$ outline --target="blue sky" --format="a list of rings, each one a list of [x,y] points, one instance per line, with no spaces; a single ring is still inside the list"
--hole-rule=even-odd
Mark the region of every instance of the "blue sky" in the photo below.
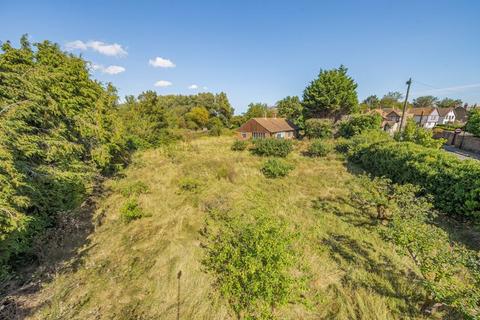
[[[301,95],[304,88],[321,70],[345,64],[358,84],[358,92],[360,100],[371,94],[382,95],[389,91],[405,91],[405,81],[411,76],[413,80],[412,97],[429,94],[459,98],[470,103],[480,102],[480,1],[246,1],[18,1],[0,0],[0,40],[12,40],[15,45],[22,34],[28,33],[32,41],[51,40],[76,54],[80,54],[95,65],[92,75],[102,81],[113,83],[119,90],[120,95],[137,94],[145,90],[155,90],[161,94],[179,93],[188,94],[204,91],[226,92],[237,113],[244,112],[249,102],[264,102],[272,105],[278,100],[288,95]]]

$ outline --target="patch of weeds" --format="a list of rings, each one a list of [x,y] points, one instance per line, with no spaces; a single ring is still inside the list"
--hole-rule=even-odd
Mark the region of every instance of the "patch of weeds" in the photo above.
[[[201,185],[201,181],[192,177],[184,177],[180,179],[178,184],[181,191],[188,192],[196,192],[200,189]]]
[[[120,192],[124,197],[137,196],[141,194],[147,193],[149,192],[149,188],[144,182],[140,181],[136,181],[128,184],[119,189]]]
[[[331,151],[332,149],[331,145],[327,142],[323,140],[319,139],[314,139],[310,145],[309,146],[305,154],[308,156],[313,157],[324,157],[328,155]]]
[[[226,179],[230,181],[231,182],[233,182],[236,176],[236,172],[234,167],[230,164],[223,163],[223,164],[218,167],[216,171],[216,175],[217,179]]]
[[[268,159],[263,165],[261,169],[261,172],[268,178],[275,178],[284,177],[288,175],[290,171],[294,169],[294,166],[286,162],[279,159]]]
[[[138,202],[139,201],[135,198],[130,198],[125,202],[120,211],[121,215],[121,219],[126,223],[128,223],[134,220],[136,220],[146,216]]]

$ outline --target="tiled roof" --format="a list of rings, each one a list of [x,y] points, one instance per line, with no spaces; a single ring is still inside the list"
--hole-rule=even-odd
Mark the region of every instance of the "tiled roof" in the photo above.
[[[409,110],[409,113],[414,115],[417,116],[427,116],[431,114],[435,109],[436,108],[413,108]]]
[[[437,108],[439,115],[439,116],[444,117],[451,111],[454,109],[452,108]]]
[[[275,132],[288,131],[292,131],[297,129],[296,126],[287,120],[283,118],[252,118],[263,127],[270,132],[274,133]]]

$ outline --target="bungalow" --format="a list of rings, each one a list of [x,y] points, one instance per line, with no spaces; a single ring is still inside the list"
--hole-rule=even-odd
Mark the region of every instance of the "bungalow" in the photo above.
[[[439,115],[439,119],[438,124],[442,124],[453,123],[455,120],[455,116],[454,108],[437,108]]]
[[[238,130],[238,138],[243,140],[253,138],[267,138],[292,139],[296,137],[298,132],[298,128],[289,121],[283,118],[252,118],[242,125]]]
[[[388,121],[395,122],[400,122],[401,117],[402,115],[402,111],[394,109],[384,109],[385,117]]]
[[[438,123],[439,119],[439,113],[437,109],[438,108],[413,108],[409,110],[409,113],[413,116],[413,120],[419,125],[425,128],[431,129],[432,128]]]

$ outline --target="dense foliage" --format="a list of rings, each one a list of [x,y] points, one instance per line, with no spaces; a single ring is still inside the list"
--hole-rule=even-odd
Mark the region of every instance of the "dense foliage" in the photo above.
[[[333,121],[330,119],[321,119],[313,118],[305,121],[305,136],[309,138],[329,138],[333,136]]]
[[[308,118],[317,117],[323,118],[328,117],[338,119],[343,115],[351,113],[358,106],[358,99],[356,90],[357,86],[355,82],[347,73],[348,69],[341,65],[338,69],[326,70],[321,70],[317,78],[310,83],[305,89],[303,95],[303,104],[305,109],[305,113]]]
[[[282,222],[260,212],[253,212],[245,216],[233,216],[216,213],[212,213],[211,219],[215,219],[221,227],[215,229],[211,228],[206,230],[207,240],[207,255],[203,262],[207,269],[214,273],[217,285],[221,293],[230,304],[238,319],[273,319],[275,308],[279,307],[298,297],[298,280],[293,277],[290,272],[296,263],[296,255],[292,249],[294,235],[290,233]]]
[[[465,130],[468,132],[480,137],[480,108],[475,108],[471,110],[470,110],[468,114],[468,120],[466,124]]]
[[[4,271],[11,256],[30,252],[30,240],[43,229],[52,224],[56,214],[73,209],[80,204],[87,194],[96,172],[110,173],[127,162],[127,141],[122,133],[123,125],[117,123],[116,103],[117,99],[115,89],[111,86],[104,87],[97,82],[90,79],[86,62],[79,58],[64,54],[58,46],[47,41],[32,46],[24,36],[20,48],[13,48],[9,42],[2,44],[0,58],[0,211],[0,266]]]
[[[298,96],[288,96],[283,99],[277,102],[276,105],[278,111],[278,115],[289,120],[298,127],[302,129],[304,128],[304,123],[303,106]]]
[[[403,142],[383,141],[376,143],[369,143],[367,138],[362,142],[360,142],[350,148],[350,158],[357,161],[368,171],[376,175],[389,177],[396,183],[413,183],[422,187],[434,197],[436,207],[447,213],[470,217],[476,220],[480,219],[480,164],[475,161],[467,160],[463,161],[454,156],[443,151],[424,147],[410,142]]]
[[[327,142],[321,139],[314,139],[310,144],[305,154],[311,157],[323,157],[327,155],[332,150],[332,146]]]
[[[294,166],[282,160],[273,158],[275,159],[272,159],[266,160],[261,169],[261,172],[268,178],[276,178],[283,177],[287,176],[290,171],[293,170]]]
[[[395,139],[399,141],[413,142],[428,148],[440,149],[445,142],[445,139],[434,139],[432,130],[428,130],[423,128],[419,126],[411,119],[409,119],[404,129],[400,133],[396,132]]]
[[[293,150],[293,146],[291,140],[268,138],[270,139],[260,139],[254,140],[253,144],[253,148],[251,149],[252,153],[261,156],[266,156],[285,157]]]
[[[382,121],[382,117],[377,113],[372,113],[370,114],[359,114],[353,115],[344,120],[340,123],[339,128],[338,134],[342,137],[348,138],[366,131],[374,129],[379,129]]]
[[[246,149],[248,145],[248,142],[243,140],[235,140],[231,147],[231,150],[234,151],[242,151]]]
[[[478,259],[474,252],[468,250],[458,243],[452,243],[447,233],[434,224],[435,213],[430,198],[419,196],[420,187],[409,184],[402,185],[392,184],[390,180],[383,178],[373,178],[363,175],[358,178],[360,183],[358,188],[352,191],[352,200],[363,211],[374,211],[376,215],[388,227],[380,229],[381,234],[388,240],[395,244],[399,252],[408,256],[417,267],[420,282],[425,290],[426,294],[422,308],[422,312],[430,312],[439,304],[448,306],[451,310],[450,314],[461,315],[466,318],[474,318],[479,314],[480,288],[480,274],[478,268]]]

